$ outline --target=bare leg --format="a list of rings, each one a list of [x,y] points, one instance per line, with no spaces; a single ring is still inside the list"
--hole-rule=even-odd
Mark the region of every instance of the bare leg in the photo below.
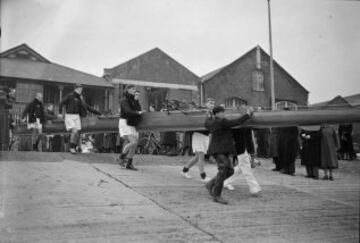
[[[138,138],[132,135],[127,135],[129,136],[126,136],[129,142],[124,146],[123,153],[126,154],[127,154],[127,158],[133,158],[134,155],[138,144]]]
[[[198,162],[199,157],[199,153],[197,152],[196,151],[195,156],[192,157],[189,161],[185,167],[189,169]]]
[[[198,165],[200,173],[201,174],[205,173],[204,169],[205,161],[205,156],[204,152],[199,152],[198,155]]]
[[[328,179],[328,170],[326,169],[324,169],[324,175],[323,179]]]

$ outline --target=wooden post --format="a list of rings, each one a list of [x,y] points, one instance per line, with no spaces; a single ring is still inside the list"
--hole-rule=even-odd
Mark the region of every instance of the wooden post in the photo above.
[[[108,111],[109,107],[109,89],[105,88],[105,96],[104,107],[104,111]]]
[[[112,106],[113,112],[116,112],[117,113],[119,109],[119,100],[120,88],[120,84],[114,84],[114,89],[113,102]]]
[[[266,0],[268,1],[268,10],[269,28],[269,37],[270,55],[270,72],[271,90],[271,106],[272,110],[274,110],[276,109],[275,104],[275,93],[274,76],[273,57],[272,38],[271,18],[271,13],[270,0]]]
[[[4,91],[0,90],[0,151],[7,151],[9,147],[9,112],[7,107],[7,95]]]
[[[59,103],[62,101],[63,93],[64,86],[62,85],[58,85],[59,93]]]

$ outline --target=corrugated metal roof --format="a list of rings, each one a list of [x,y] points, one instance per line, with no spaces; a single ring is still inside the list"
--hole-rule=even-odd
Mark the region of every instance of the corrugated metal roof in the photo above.
[[[80,83],[84,85],[95,86],[108,87],[112,87],[114,86],[103,78],[98,77],[94,75],[89,74],[67,67],[57,64],[53,63],[30,61],[26,60],[5,58],[0,58],[0,76],[7,77],[19,78],[37,80],[52,82],[67,83],[71,84]]]

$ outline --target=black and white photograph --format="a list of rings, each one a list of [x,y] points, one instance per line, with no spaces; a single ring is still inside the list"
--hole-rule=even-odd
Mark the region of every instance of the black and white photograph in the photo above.
[[[357,243],[360,239],[360,0],[47,0],[0,0],[0,243],[73,243],[77,242],[166,243],[210,242],[233,243]]]

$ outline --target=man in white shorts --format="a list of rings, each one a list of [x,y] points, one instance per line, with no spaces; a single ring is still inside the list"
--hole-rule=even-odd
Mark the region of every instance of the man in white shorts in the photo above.
[[[41,140],[42,136],[42,131],[43,125],[45,122],[45,115],[43,103],[43,94],[41,93],[37,93],[35,99],[26,106],[22,114],[22,121],[27,121],[27,128],[32,131],[32,147],[33,151],[39,151],[38,149],[38,145]]]
[[[74,89],[74,91],[65,96],[61,102],[59,106],[59,113],[64,115],[65,126],[67,131],[71,131],[70,142],[70,153],[76,153],[79,146],[79,140],[80,138],[79,133],[81,129],[81,117],[85,117],[88,111],[101,116],[101,113],[93,109],[88,105],[84,101],[81,95],[83,88],[81,84],[77,84]],[[64,113],[62,107],[65,106],[65,115]]]
[[[138,143],[139,134],[136,127],[140,121],[142,112],[139,100],[140,92],[136,90],[135,85],[128,85],[125,92],[124,96],[120,104],[121,112],[120,110],[119,129],[119,133],[121,137],[125,138],[128,142],[123,148],[122,152],[118,159],[120,165],[130,170],[137,170],[133,163],[133,157],[135,153]]]
[[[182,175],[186,178],[191,178],[190,174],[188,173],[190,168],[197,163],[198,163],[200,173],[201,181],[206,182],[210,180],[206,176],[206,174],[204,170],[205,160],[205,155],[207,152],[209,144],[209,132],[207,131],[195,131],[192,135],[192,149],[195,154],[196,155],[192,158],[191,158],[187,165],[184,166],[182,171]],[[215,104],[215,100],[211,98],[208,98],[207,101],[206,105],[208,113],[208,117],[212,116],[212,109],[214,108]]]

